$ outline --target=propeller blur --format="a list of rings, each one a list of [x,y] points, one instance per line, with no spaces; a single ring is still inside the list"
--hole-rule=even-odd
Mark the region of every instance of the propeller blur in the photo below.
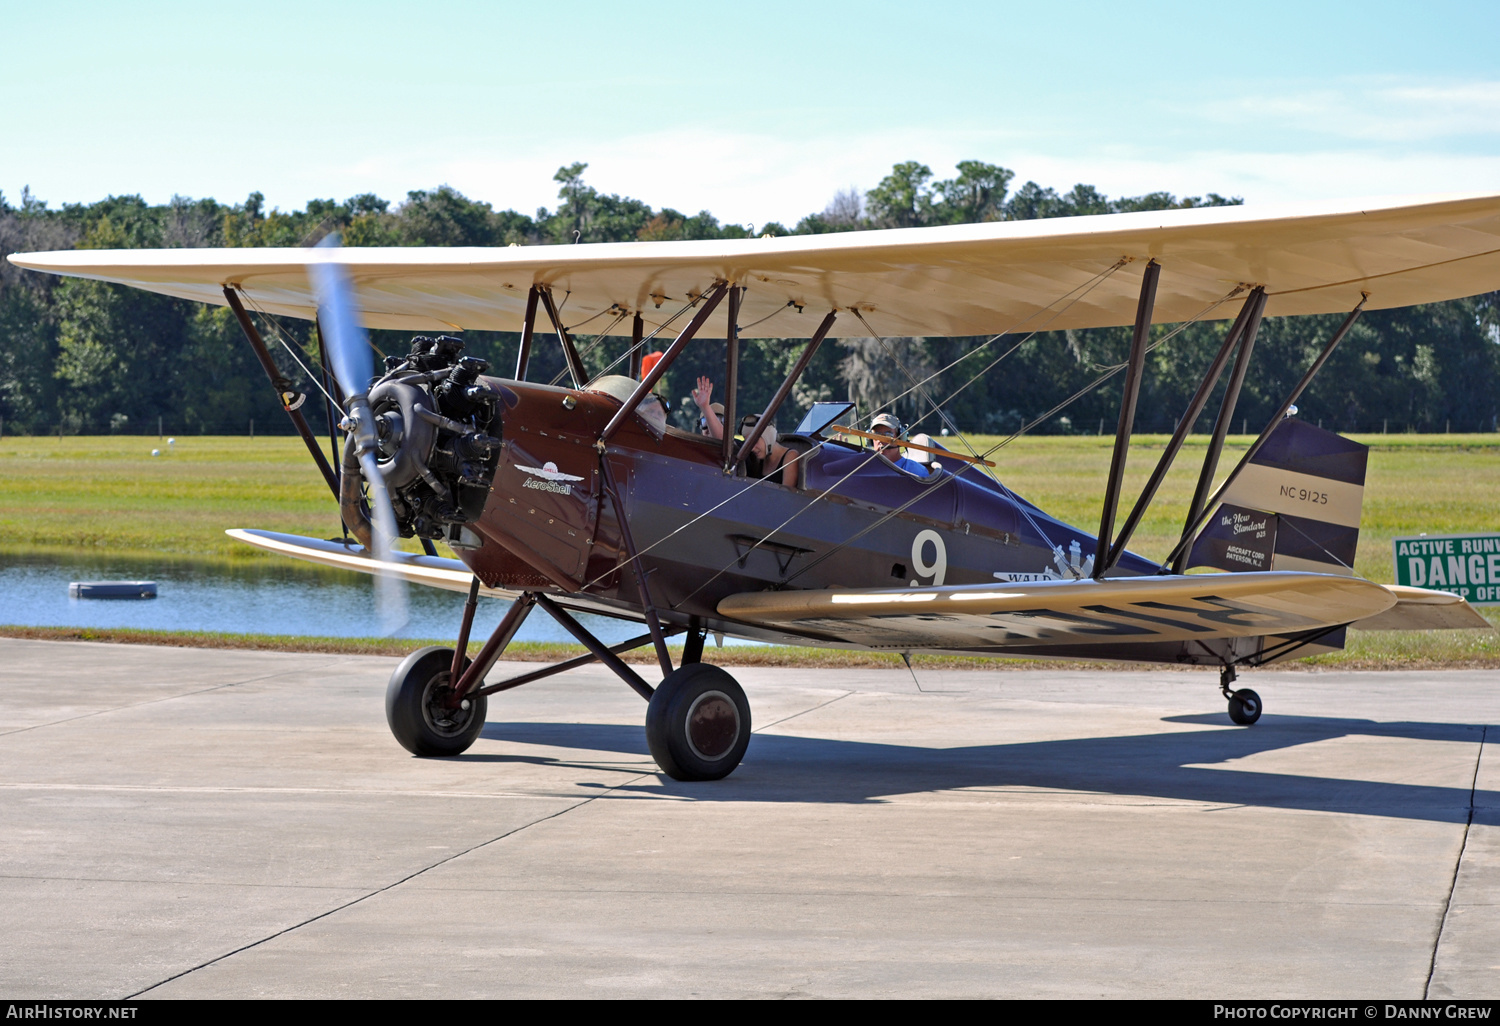
[[[318,243],[324,258],[308,264],[308,275],[317,299],[319,332],[326,342],[334,375],[347,398],[345,428],[347,435],[346,447],[351,447],[367,489],[372,528],[369,548],[379,562],[390,562],[399,535],[390,497],[376,459],[377,430],[368,400],[373,352],[354,312],[353,295],[347,272],[338,259],[338,235],[331,234]],[[375,611],[383,635],[393,634],[409,621],[404,579],[391,575],[375,575]]]

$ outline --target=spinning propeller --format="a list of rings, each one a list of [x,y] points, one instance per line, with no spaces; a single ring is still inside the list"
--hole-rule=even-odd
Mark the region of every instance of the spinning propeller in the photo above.
[[[347,397],[345,420],[341,426],[352,442],[367,489],[371,517],[372,555],[379,562],[390,562],[398,534],[395,516],[376,454],[378,437],[375,419],[367,400],[372,374],[372,352],[365,332],[355,316],[352,285],[337,251],[338,237],[331,233],[316,247],[324,251],[308,264],[307,272],[317,301],[320,329],[336,379]],[[378,573],[375,577],[375,604],[383,634],[392,634],[408,621],[405,580],[396,576]]]

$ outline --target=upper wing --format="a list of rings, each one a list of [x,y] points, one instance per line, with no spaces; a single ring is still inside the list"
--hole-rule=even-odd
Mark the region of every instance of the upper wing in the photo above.
[[[742,593],[719,602],[718,613],[730,618],[821,638],[886,649],[1003,649],[1010,647],[1200,640],[1296,633],[1360,621],[1389,609],[1397,600],[1385,587],[1359,579],[1309,573],[1267,572],[1015,584],[867,590],[844,589]]]
[[[527,292],[534,282],[568,295],[564,315],[572,327],[588,320],[596,332],[608,326],[610,308],[641,312],[649,329],[719,280],[747,286],[740,322],[765,321],[759,335],[807,338],[829,308],[861,310],[873,330],[885,335],[969,335],[1024,330],[1100,327],[1133,323],[1139,290],[1139,268],[1150,257],[1164,265],[1155,307],[1157,322],[1187,321],[1241,283],[1268,287],[1267,315],[1347,312],[1368,292],[1370,310],[1451,299],[1500,288],[1500,195],[1479,195],[1414,201],[1311,206],[1224,207],[759,239],[488,248],[345,249],[338,253],[352,275],[366,326],[412,330],[521,329]],[[315,307],[305,270],[314,250],[280,249],[75,250],[10,256],[21,267],[118,282],[178,297],[223,304],[222,287],[237,284],[260,309],[279,315],[311,319]],[[857,317],[837,321],[834,336],[868,335]],[[1124,257],[1134,265],[1077,294]],[[1236,309],[1222,306],[1207,316],[1230,317]]]

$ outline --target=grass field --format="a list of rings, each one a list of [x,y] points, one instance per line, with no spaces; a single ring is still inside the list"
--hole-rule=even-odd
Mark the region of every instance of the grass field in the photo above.
[[[324,537],[339,533],[337,506],[299,439],[293,438],[186,437],[171,446],[150,436],[0,438],[0,551],[73,553],[81,549],[105,550],[115,555],[166,556],[228,560],[265,558],[263,553],[232,542],[223,532],[230,527],[254,527]]]
[[[339,534],[336,506],[298,438],[181,437],[172,447],[149,436],[0,438],[0,553],[106,551],[113,555],[212,561],[240,561],[278,558],[231,541],[223,532],[228,527],[253,527],[321,537]],[[1391,538],[1400,535],[1500,529],[1500,434],[1352,436],[1372,447],[1355,571],[1375,581],[1392,581]],[[996,453],[997,473],[1013,490],[1063,519],[1089,529],[1096,521],[1112,443],[1111,437],[1054,436],[1021,439]],[[1316,662],[1358,661],[1361,665],[1422,664],[1500,665],[1500,647],[1493,632],[1356,634],[1351,650]],[[1130,546],[1145,556],[1161,558],[1177,536],[1208,438],[1192,438]],[[1166,441],[1166,436],[1143,435],[1134,437],[1121,516],[1139,490]],[[1251,439],[1231,437],[1221,466],[1230,466]],[[999,440],[976,435],[970,439],[981,450]]]

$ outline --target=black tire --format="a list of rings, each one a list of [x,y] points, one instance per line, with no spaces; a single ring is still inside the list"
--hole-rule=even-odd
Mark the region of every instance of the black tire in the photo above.
[[[1260,718],[1263,707],[1260,697],[1255,691],[1248,689],[1240,689],[1232,694],[1229,700],[1228,709],[1231,720],[1236,724],[1244,726],[1252,725]]]
[[[680,667],[661,681],[649,703],[646,721],[647,741],[654,759],[665,774],[679,781],[717,780],[726,776],[738,766],[747,749],[751,731],[750,707],[742,688],[726,671],[707,663],[695,663]]]
[[[400,744],[413,754],[424,757],[457,755],[469,748],[484,728],[487,704],[486,695],[471,695],[467,700],[467,708],[447,709],[442,700],[450,690],[450,678],[453,650],[439,647],[427,647],[411,653],[396,669],[389,681],[386,697],[386,714],[391,731]]]

